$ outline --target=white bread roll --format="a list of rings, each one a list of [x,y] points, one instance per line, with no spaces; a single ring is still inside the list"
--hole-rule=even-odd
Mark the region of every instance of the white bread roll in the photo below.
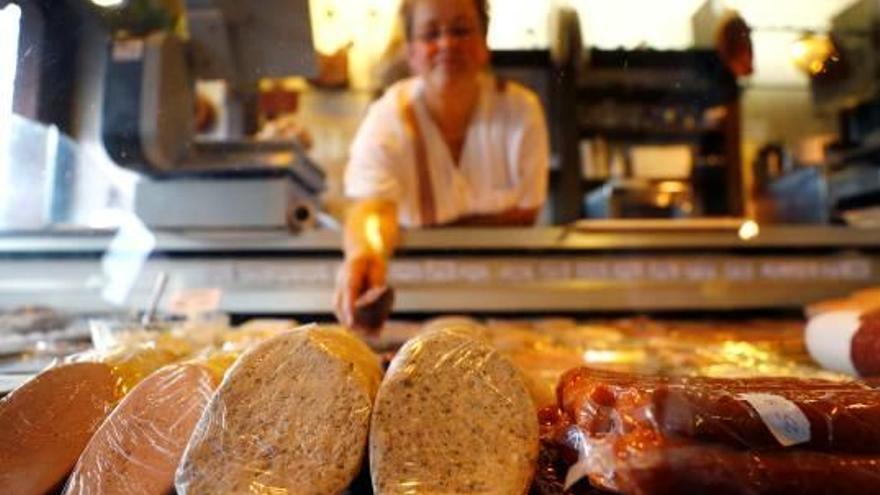
[[[330,495],[342,493],[359,472],[365,454],[371,409],[381,376],[380,360],[360,340],[342,329],[310,327],[282,334],[265,341],[244,354],[229,371],[208,405],[191,438],[177,471],[175,484],[179,495],[267,493]]]
[[[483,332],[470,326],[439,328],[431,330],[409,341],[395,357],[380,388],[373,411],[370,442],[370,466],[374,491],[377,495],[490,494],[521,495],[527,492],[534,473],[539,447],[537,414],[523,379],[515,366],[478,335]]]

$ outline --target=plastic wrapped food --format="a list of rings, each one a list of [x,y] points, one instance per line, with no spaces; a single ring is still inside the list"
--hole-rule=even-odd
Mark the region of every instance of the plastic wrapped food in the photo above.
[[[554,406],[548,406],[539,410],[540,435],[541,445],[536,474],[529,495],[584,495],[583,487],[590,484],[587,480],[582,481],[575,486],[566,488],[565,483],[566,474],[570,465],[577,461],[577,453],[568,447],[560,440],[561,434],[571,424],[566,421],[558,408]]]
[[[359,472],[365,453],[372,403],[381,379],[379,359],[359,340],[343,329],[307,327],[282,334],[264,341],[242,355],[229,371],[199,420],[175,475],[176,491],[181,494],[289,493],[327,495],[342,493]]]
[[[822,366],[828,369],[857,376],[880,376],[880,309],[867,313],[852,311],[835,311],[823,313],[814,317],[808,322],[805,333],[806,344],[811,356]]]
[[[591,435],[622,434],[642,428],[651,429],[665,435],[722,443],[733,447],[770,449],[795,443],[804,448],[827,451],[880,454],[880,392],[858,382],[838,382],[782,378],[721,379],[698,377],[654,377],[603,372],[581,369],[567,373],[560,383],[559,396],[562,409]],[[781,438],[768,416],[782,411],[794,417],[807,432],[806,438]]]
[[[45,307],[32,306],[17,308],[11,311],[0,312],[0,335],[11,333],[15,333],[22,334],[34,332],[43,332],[60,329],[67,326],[72,322],[72,318]]]
[[[370,466],[374,492],[379,495],[456,493],[455,494],[499,493],[515,495],[527,493],[534,474],[539,447],[537,413],[519,371],[484,339],[475,336],[473,326],[451,326],[435,327],[408,342],[392,361],[376,399],[370,433]]]
[[[0,401],[0,485],[5,493],[14,493],[18,495],[41,494],[59,486],[73,467],[89,440],[106,416],[126,393],[143,378],[162,366],[185,356],[191,349],[183,343],[171,338],[164,338],[102,353],[90,352],[45,370]]]
[[[791,377],[764,377],[730,378],[651,375],[619,372],[582,367],[572,369],[565,373],[559,382],[557,389],[557,399],[560,407],[565,411],[578,417],[587,417],[583,414],[592,414],[592,409],[599,406],[611,407],[615,405],[614,398],[619,393],[636,388],[648,390],[661,385],[671,385],[685,387],[713,387],[727,390],[784,389],[859,391],[874,388],[866,381],[844,380],[807,379]]]
[[[878,493],[880,489],[880,456],[868,455],[833,454],[801,450],[771,451],[737,450],[714,444],[706,444],[683,440],[670,440],[648,430],[641,430],[620,437],[616,436],[585,439],[580,445],[584,457],[573,467],[588,473],[591,483],[606,490],[635,495],[672,494],[754,495],[759,494],[789,495]]]
[[[86,325],[69,315],[57,312],[49,308],[34,306],[15,308],[10,311],[0,311],[0,355],[7,357],[17,355],[25,357],[37,355],[53,357],[83,350],[82,342],[88,335]]]
[[[805,312],[810,318],[804,335],[807,347],[812,358],[824,368],[852,375],[867,377],[880,376],[880,288],[871,288],[858,291],[843,299],[824,301],[809,306]]]
[[[222,350],[208,348],[199,352],[199,357],[185,363],[170,365],[158,370],[136,386],[122,401],[104,422],[92,438],[71,475],[65,490],[65,495],[85,495],[99,493],[106,495],[164,495],[173,491],[175,471],[195,426],[226,371],[246,349],[260,341],[295,327],[295,323],[281,320],[254,320],[233,331],[223,333]]]
[[[567,447],[576,460],[568,471],[568,484],[586,476],[596,486],[625,493],[873,493],[880,489],[880,394],[863,383],[782,378],[724,379],[696,377],[658,377],[579,369],[567,373],[560,382],[558,393],[560,412],[550,443]]]
[[[194,350],[191,343],[185,339],[165,333],[160,333],[145,340],[129,343],[124,343],[107,351],[96,353],[86,353],[70,359],[74,361],[92,360],[104,363],[110,366],[118,380],[117,384],[121,397],[128,393],[133,387],[155,371],[165,365],[188,357]]]
[[[101,363],[73,363],[47,369],[0,401],[0,485],[6,494],[44,494],[57,487],[69,472],[94,432],[119,399],[117,380],[109,366]]]
[[[560,378],[566,371],[584,364],[582,359],[577,353],[556,347],[544,347],[533,349],[515,349],[501,352],[515,364],[522,373],[537,408],[541,408],[557,404],[555,390]]]
[[[163,367],[132,389],[101,425],[87,446],[72,473],[64,492],[65,495],[112,494],[127,495],[163,495],[170,492],[173,486],[174,473],[187,442],[220,378],[209,367],[196,363],[186,363]]]

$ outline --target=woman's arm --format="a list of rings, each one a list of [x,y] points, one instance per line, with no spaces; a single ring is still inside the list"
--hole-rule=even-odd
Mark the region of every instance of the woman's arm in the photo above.
[[[387,260],[393,253],[399,241],[399,226],[397,218],[397,206],[393,201],[381,199],[358,200],[350,209],[346,217],[343,242],[344,260],[338,276],[334,301],[335,311],[340,322],[350,327],[354,324],[355,303],[362,294],[371,288],[386,285],[387,279]]]
[[[347,211],[343,234],[344,261],[338,275],[334,297],[334,307],[339,321],[350,328],[355,324],[354,315],[355,304],[364,293],[374,287],[386,285],[387,260],[393,253],[398,241],[398,210],[397,201],[402,195],[398,166],[403,160],[403,145],[397,120],[396,101],[392,95],[387,95],[371,106],[358,130],[351,147],[349,162],[344,173],[344,193],[347,198],[358,198]]]
[[[356,201],[350,208],[346,217],[344,236],[344,248],[346,257],[363,252],[368,251],[390,256],[396,247],[399,239],[399,227],[397,219],[397,206],[395,202],[387,199],[366,199]]]

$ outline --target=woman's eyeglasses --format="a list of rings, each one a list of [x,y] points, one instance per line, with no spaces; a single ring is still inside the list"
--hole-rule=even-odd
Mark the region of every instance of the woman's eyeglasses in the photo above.
[[[458,24],[444,27],[433,27],[417,32],[414,37],[417,40],[426,43],[435,43],[439,41],[444,34],[455,40],[461,40],[468,39],[474,36],[477,31],[476,27],[472,25]]]

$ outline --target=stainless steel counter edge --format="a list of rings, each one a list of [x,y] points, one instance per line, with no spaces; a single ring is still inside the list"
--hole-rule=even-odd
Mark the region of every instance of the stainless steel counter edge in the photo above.
[[[761,228],[759,235],[750,239],[741,239],[735,230],[697,231],[664,229],[660,231],[604,230],[600,228],[574,230],[561,227],[529,228],[447,228],[404,232],[401,251],[408,252],[447,250],[466,251],[570,250],[579,251],[610,250],[667,250],[711,248],[728,249],[880,248],[880,229],[860,229],[845,227],[770,226]],[[156,252],[277,252],[336,251],[340,250],[340,232],[317,230],[296,235],[281,231],[256,230],[218,231],[156,232]],[[0,254],[55,254],[100,253],[106,250],[113,238],[114,230],[93,231],[29,232],[0,234]]]

